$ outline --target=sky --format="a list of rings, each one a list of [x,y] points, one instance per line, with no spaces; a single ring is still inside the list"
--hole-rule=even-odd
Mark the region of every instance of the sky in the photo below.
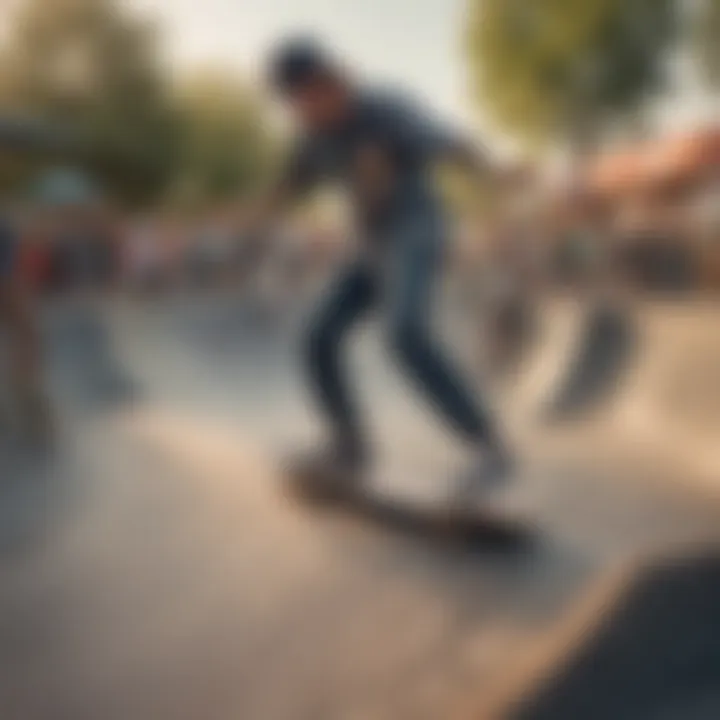
[[[162,19],[172,60],[179,65],[221,61],[256,74],[268,47],[278,38],[290,32],[309,32],[341,51],[343,57],[358,67],[368,77],[391,83],[401,83],[422,99],[431,102],[441,114],[469,125],[474,115],[468,103],[462,56],[462,32],[466,0],[125,0],[133,5],[156,13]]]
[[[188,66],[225,64],[254,76],[260,71],[268,48],[279,38],[289,33],[311,33],[338,50],[341,55],[371,79],[400,84],[433,107],[438,113],[470,130],[486,134],[489,129],[480,109],[470,103],[462,48],[464,20],[468,0],[123,0],[126,4],[158,17],[164,30],[167,51],[173,65],[181,69]],[[660,129],[673,131],[706,122],[720,115],[720,97],[710,101],[681,61],[674,72],[678,92],[663,102],[657,112]],[[0,37],[5,12],[16,0],[0,0]],[[508,138],[492,133],[494,140],[504,145]]]
[[[462,48],[464,19],[468,0],[124,0],[130,4],[156,14],[163,21],[170,58],[178,66],[222,62],[253,74],[259,71],[267,50],[276,39],[288,33],[309,32],[338,49],[345,58],[370,78],[400,84],[433,106],[437,112],[470,130],[488,130],[480,109],[470,103]],[[712,103],[691,78],[692,74],[680,63],[675,73],[677,92],[656,110],[659,129],[673,131],[706,122],[720,111],[720,102],[716,96]],[[494,133],[495,142],[507,139]]]

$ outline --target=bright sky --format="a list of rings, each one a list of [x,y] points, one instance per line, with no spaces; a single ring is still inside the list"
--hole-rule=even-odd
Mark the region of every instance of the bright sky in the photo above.
[[[440,113],[470,128],[481,126],[479,110],[471,106],[468,97],[462,46],[465,8],[468,0],[124,0],[129,4],[157,16],[162,23],[171,60],[177,67],[218,63],[229,64],[249,73],[257,73],[268,48],[278,38],[288,33],[309,32],[337,48],[344,57],[368,76],[384,82],[399,83],[428,102]],[[720,115],[720,99],[717,95],[711,100],[690,79],[690,74],[679,63],[676,81],[681,92],[660,106],[660,126],[675,129],[707,121]],[[0,0],[0,37],[5,13],[10,5],[19,0]]]
[[[469,103],[462,46],[465,8],[468,0],[125,0],[159,16],[167,33],[168,49],[174,62],[181,67],[188,64],[221,62],[236,66],[250,73],[257,73],[268,48],[278,38],[288,33],[309,32],[337,48],[345,58],[371,78],[400,84],[427,101],[439,112],[469,128],[479,128],[481,113]],[[695,125],[717,116],[720,106],[717,96],[712,103],[680,66],[676,80],[681,93],[659,107],[658,119],[661,126],[670,129]]]
[[[226,62],[256,73],[268,46],[288,32],[309,32],[339,49],[342,55],[368,75],[382,81],[399,82],[419,96],[432,102],[439,112],[467,123],[473,116],[466,99],[462,57],[462,37],[465,0],[126,0],[132,4],[158,13],[166,29],[170,52],[174,60],[181,64],[218,61]]]

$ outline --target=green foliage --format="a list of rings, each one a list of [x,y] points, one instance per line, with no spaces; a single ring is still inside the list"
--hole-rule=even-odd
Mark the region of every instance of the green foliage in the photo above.
[[[85,152],[82,160],[112,189],[129,201],[151,201],[162,190],[172,171],[176,148],[175,116],[165,85],[163,68],[158,55],[158,39],[155,27],[129,14],[121,3],[113,0],[26,0],[20,6],[13,25],[3,64],[6,69],[3,85],[3,107],[40,117],[49,122],[71,128],[83,141]]]
[[[540,143],[568,134],[574,141],[593,139],[606,121],[634,111],[648,95],[662,87],[665,54],[674,40],[676,1],[669,0],[472,0],[467,45],[474,91],[478,99],[500,126],[529,142]]]
[[[720,0],[702,0],[696,16],[693,29],[693,40],[697,55],[704,75],[715,88],[720,88]]]
[[[144,204],[171,199],[193,201],[223,198],[246,189],[266,166],[269,143],[264,127],[262,107],[244,85],[226,72],[197,72],[176,88],[161,58],[159,28],[131,11],[124,0],[22,0],[11,22],[11,31],[0,62],[0,114],[23,115],[39,118],[50,127],[72,128],[72,135],[80,140],[68,157],[48,158],[49,162],[81,165],[116,197],[130,204]],[[38,171],[41,157],[0,157],[0,185],[6,189],[21,186]]]
[[[181,84],[176,93],[176,102],[179,118],[180,136],[177,175],[171,191],[172,196],[185,202],[202,203],[210,199],[222,199],[245,193],[256,185],[265,174],[272,159],[273,144],[269,136],[263,110],[258,99],[239,78],[221,69],[208,69],[195,73]]]

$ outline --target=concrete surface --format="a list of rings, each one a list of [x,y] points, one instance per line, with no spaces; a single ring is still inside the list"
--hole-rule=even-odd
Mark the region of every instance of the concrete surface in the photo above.
[[[53,307],[46,319],[52,386],[62,422],[57,450],[49,458],[32,455],[6,440],[0,448],[0,717],[15,720],[304,720],[461,718],[482,717],[489,698],[607,572],[635,558],[718,541],[720,510],[708,437],[717,417],[708,387],[718,381],[717,368],[702,358],[718,349],[717,308],[642,308],[637,319],[645,346],[612,397],[590,417],[566,427],[547,427],[531,412],[524,383],[498,392],[495,400],[511,426],[525,463],[508,500],[531,512],[542,532],[530,552],[459,551],[298,507],[284,495],[275,460],[280,451],[317,436],[318,428],[304,394],[292,353],[299,324],[292,317],[270,327],[235,297]],[[463,456],[384,361],[370,329],[359,337],[354,364],[372,416],[382,462],[377,481],[383,491],[434,498],[446,493]],[[679,426],[701,446],[708,462],[696,463],[681,447]]]

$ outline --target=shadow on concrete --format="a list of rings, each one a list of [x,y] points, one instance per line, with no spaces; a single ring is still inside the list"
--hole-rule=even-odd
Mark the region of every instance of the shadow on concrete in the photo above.
[[[507,716],[515,720],[625,720],[711,720],[720,717],[720,551],[715,549],[705,554],[658,564],[640,573],[609,612],[599,628],[566,659],[548,682],[516,712]]]

